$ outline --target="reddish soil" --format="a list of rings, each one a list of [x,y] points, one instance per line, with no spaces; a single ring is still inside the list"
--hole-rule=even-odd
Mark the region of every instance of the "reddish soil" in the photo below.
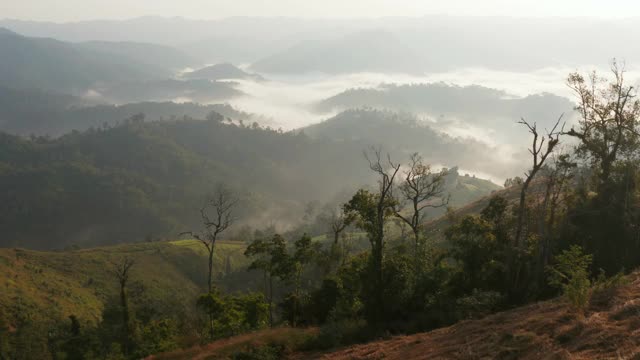
[[[543,359],[640,359],[640,274],[636,273],[629,276],[631,282],[615,289],[599,292],[593,297],[590,305],[584,316],[578,315],[561,300],[543,302],[489,316],[480,320],[464,321],[453,326],[426,333],[396,337],[386,340],[354,346],[334,352],[314,356],[311,358],[356,360],[365,359]]]

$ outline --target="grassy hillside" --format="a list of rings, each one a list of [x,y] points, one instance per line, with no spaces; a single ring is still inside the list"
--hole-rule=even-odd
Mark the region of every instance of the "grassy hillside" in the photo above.
[[[202,292],[206,282],[206,261],[201,244],[194,240],[179,241],[145,243],[77,250],[46,252],[18,249],[0,249],[0,273],[5,274],[0,283],[0,320],[11,325],[21,316],[29,316],[38,321],[60,321],[73,314],[84,322],[95,323],[99,320],[105,303],[117,294],[117,282],[111,271],[113,265],[128,257],[135,262],[130,280],[144,288],[145,296],[165,306],[193,307],[198,294]],[[245,244],[240,242],[222,241],[217,247],[214,264],[216,280],[221,287],[230,290],[241,290],[251,287],[250,283],[237,280],[247,278],[247,260],[243,255]],[[225,274],[227,262],[235,274]]]

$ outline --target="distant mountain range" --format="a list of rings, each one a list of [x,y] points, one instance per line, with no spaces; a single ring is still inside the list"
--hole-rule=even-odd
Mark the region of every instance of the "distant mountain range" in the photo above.
[[[21,135],[47,135],[56,137],[74,131],[83,131],[93,128],[100,128],[113,126],[126,120],[137,114],[145,114],[145,121],[154,121],[178,119],[186,117],[204,119],[210,112],[216,112],[227,118],[248,122],[253,121],[254,115],[236,110],[230,106],[221,104],[203,105],[191,103],[157,102],[143,102],[118,105],[95,103],[87,99],[58,93],[39,90],[19,90],[0,87],[0,131]]]
[[[0,26],[28,36],[53,37],[64,41],[83,42],[92,40],[162,44],[178,48],[204,63],[217,63],[225,61],[236,63],[256,63],[255,68],[292,73],[309,70],[346,71],[354,67],[358,71],[367,71],[367,67],[357,67],[367,55],[382,54],[382,59],[368,59],[367,65],[376,64],[371,68],[387,70],[386,59],[393,56],[393,51],[400,50],[395,56],[396,66],[389,70],[413,71],[417,64],[420,71],[434,72],[469,67],[479,67],[502,70],[523,71],[557,66],[606,65],[610,58],[615,57],[634,63],[640,61],[640,48],[630,45],[635,43],[636,19],[553,18],[547,19],[529,18],[471,17],[441,16],[434,15],[414,18],[347,19],[337,20],[320,19],[258,18],[239,17],[216,20],[192,20],[181,18],[144,17],[127,20],[104,20],[69,23],[55,23],[9,20],[0,20]],[[332,69],[331,59],[348,60],[349,53],[355,56],[346,69]],[[353,45],[353,39],[363,42],[363,49]],[[402,56],[414,53],[414,58],[406,59]]]
[[[428,62],[417,52],[412,49],[392,33],[385,31],[366,31],[326,40],[304,41],[286,50],[255,62],[250,68],[260,72],[271,73],[312,73],[316,72],[333,74],[338,73],[348,73],[368,71],[385,73],[406,72],[417,74],[423,72],[428,66]]]
[[[315,107],[316,111],[323,113],[341,111],[348,109],[359,108],[387,109],[395,111],[405,111],[426,116],[433,122],[432,126],[442,128],[454,125],[468,125],[494,131],[499,136],[503,137],[503,143],[510,143],[509,139],[521,139],[528,134],[520,129],[516,122],[523,118],[543,126],[552,126],[562,114],[569,124],[573,119],[573,109],[575,105],[567,98],[548,93],[542,93],[519,97],[512,95],[505,91],[475,85],[467,86],[460,86],[443,83],[428,83],[426,84],[410,84],[406,85],[384,84],[375,88],[360,88],[350,89],[319,102]]]
[[[0,48],[3,54],[0,63],[0,86],[24,89],[33,88],[63,92],[80,95],[93,88],[106,86],[123,81],[132,82],[158,80],[173,76],[176,70],[194,64],[193,59],[177,50],[163,46],[134,43],[114,43],[100,42],[72,43],[46,38],[26,37],[4,29],[0,33]]]
[[[0,63],[0,85],[9,86],[16,88],[38,88],[48,90],[57,90],[72,93],[81,93],[98,83],[122,80],[145,80],[160,76],[159,70],[123,57],[118,54],[114,54],[83,47],[78,45],[47,38],[29,38],[5,30],[0,33],[0,48],[3,54]]]

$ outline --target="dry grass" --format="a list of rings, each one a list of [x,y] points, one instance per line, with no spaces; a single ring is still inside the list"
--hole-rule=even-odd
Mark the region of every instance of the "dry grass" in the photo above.
[[[268,329],[220,340],[204,345],[148,357],[147,360],[167,360],[190,359],[196,360],[213,359],[227,359],[237,352],[251,349],[270,344],[280,344],[287,348],[292,349],[301,345],[310,337],[316,333],[318,329],[298,329],[284,327],[280,328]]]
[[[640,273],[630,274],[630,282],[600,296],[598,306],[590,307],[584,316],[573,314],[568,306],[560,300],[547,301],[493,315],[480,320],[462,322],[450,327],[430,332],[408,336],[401,336],[386,340],[351,347],[331,353],[314,356],[312,358],[361,360],[366,359],[458,359],[463,360],[470,359],[640,359]]]

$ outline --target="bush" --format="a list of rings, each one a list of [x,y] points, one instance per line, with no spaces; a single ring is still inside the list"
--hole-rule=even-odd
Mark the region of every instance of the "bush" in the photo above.
[[[500,293],[495,291],[482,291],[475,288],[472,293],[466,296],[461,297],[456,300],[456,307],[459,314],[458,318],[460,319],[477,318],[497,311],[504,300],[504,296]]]
[[[549,276],[549,285],[556,287],[561,288],[564,295],[575,310],[584,311],[589,301],[590,289],[591,283],[588,270],[592,261],[592,255],[584,254],[582,248],[576,245],[572,245],[569,249],[564,251],[559,255],[554,258],[554,265],[548,268]]]
[[[320,328],[320,331],[316,337],[312,338],[306,347],[309,349],[323,350],[356,343],[365,342],[375,336],[364,320],[341,320],[339,321],[331,321]]]

